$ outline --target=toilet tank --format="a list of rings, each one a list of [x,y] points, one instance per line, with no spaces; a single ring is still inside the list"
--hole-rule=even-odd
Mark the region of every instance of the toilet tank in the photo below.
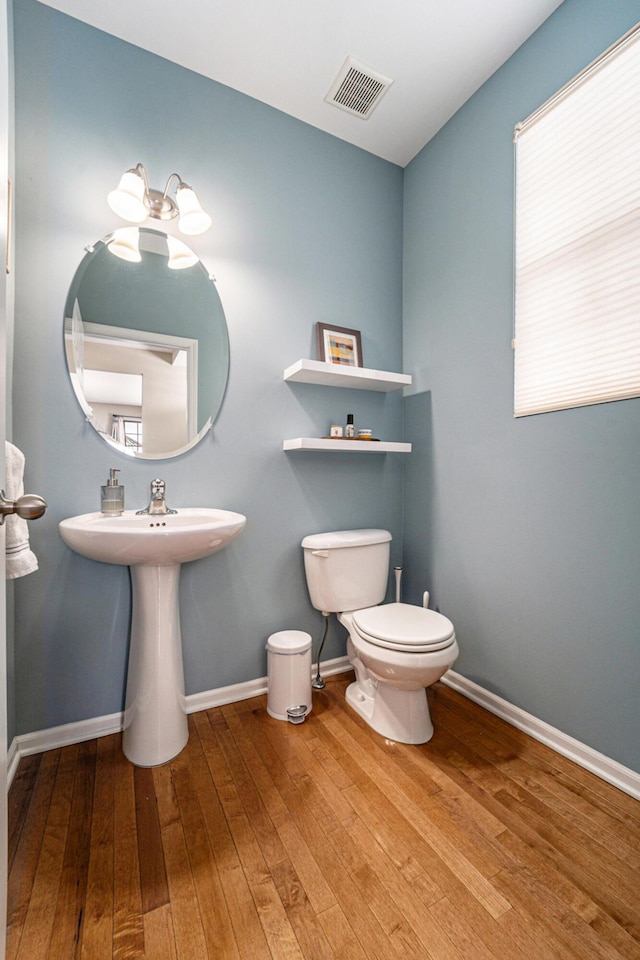
[[[387,591],[391,535],[388,531],[376,529],[360,529],[316,534],[305,537],[302,542],[307,583],[312,604],[316,609],[326,612],[346,612],[377,605],[384,600]]]

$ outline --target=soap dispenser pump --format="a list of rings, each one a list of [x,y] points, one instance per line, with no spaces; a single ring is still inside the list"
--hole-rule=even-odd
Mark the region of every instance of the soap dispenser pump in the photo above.
[[[110,468],[110,475],[106,485],[101,486],[101,512],[106,515],[113,516],[121,515],[124,511],[124,486],[120,484],[116,474],[120,472],[119,468]]]

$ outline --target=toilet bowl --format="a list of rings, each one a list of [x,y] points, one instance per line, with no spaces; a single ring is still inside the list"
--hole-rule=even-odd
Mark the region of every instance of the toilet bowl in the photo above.
[[[391,535],[385,530],[367,529],[343,531],[308,536],[302,541],[307,582],[312,604],[325,614],[335,612],[348,632],[347,653],[357,678],[346,690],[346,701],[371,728],[388,739],[410,744],[426,743],[434,733],[425,688],[436,682],[454,663],[459,653],[453,625],[446,617],[434,611],[399,602],[382,604],[388,584]]]
[[[337,615],[348,631],[347,654],[356,674],[356,679],[346,690],[346,701],[372,728],[387,739],[410,744],[421,744],[429,741],[434,733],[425,688],[438,681],[452,665],[459,653],[452,623],[439,613],[403,603],[395,603]]]

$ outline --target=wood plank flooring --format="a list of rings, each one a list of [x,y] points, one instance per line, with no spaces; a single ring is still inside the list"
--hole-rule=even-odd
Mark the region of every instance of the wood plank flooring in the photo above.
[[[172,763],[151,769],[134,768],[122,755],[117,735],[22,759],[10,792],[8,960],[93,960],[147,957],[156,960],[412,960],[640,960],[640,804],[439,683],[428,691],[436,735],[421,748],[389,743],[370,730],[345,704],[344,691],[351,675],[330,678],[324,691],[314,693],[314,712],[297,727],[268,717],[265,696],[190,716],[189,746]]]

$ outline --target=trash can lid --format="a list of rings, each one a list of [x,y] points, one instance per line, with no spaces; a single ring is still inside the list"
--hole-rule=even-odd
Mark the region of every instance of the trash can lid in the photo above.
[[[271,635],[268,639],[267,644],[267,650],[278,653],[297,653],[305,651],[311,647],[312,640],[310,635],[304,631],[292,630],[285,630]]]

